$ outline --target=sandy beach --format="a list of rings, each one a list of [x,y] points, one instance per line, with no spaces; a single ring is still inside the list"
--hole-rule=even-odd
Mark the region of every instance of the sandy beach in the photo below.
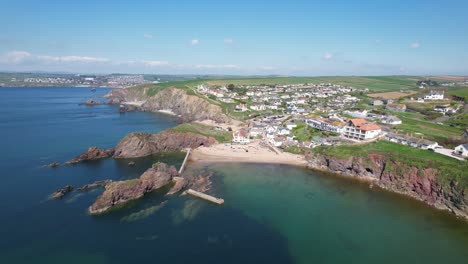
[[[307,163],[303,156],[289,153],[281,152],[279,154],[267,147],[261,146],[259,142],[254,142],[246,145],[226,144],[218,144],[207,147],[200,147],[192,151],[190,158],[190,161],[199,162],[233,162],[256,163],[268,163],[285,164],[301,166],[307,165]]]

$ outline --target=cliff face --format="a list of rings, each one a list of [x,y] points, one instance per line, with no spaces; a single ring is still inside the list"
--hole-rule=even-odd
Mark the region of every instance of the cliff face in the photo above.
[[[175,167],[162,163],[156,163],[151,168],[146,171],[137,179],[113,182],[105,185],[105,190],[101,196],[89,207],[89,212],[92,214],[97,214],[102,213],[117,205],[140,198],[148,193],[156,190],[172,182],[173,177],[177,177],[179,175]]]
[[[130,133],[119,142],[115,149],[114,158],[133,158],[142,157],[162,152],[179,151],[188,148],[196,148],[200,146],[209,146],[218,142],[213,138],[187,132],[179,132],[171,130],[166,130],[157,134],[139,133],[141,132],[134,133]]]
[[[448,210],[457,215],[468,219],[468,194],[466,189],[459,187],[458,183],[453,180],[448,183],[442,183],[438,180],[437,176],[439,172],[437,168],[420,168],[406,164],[401,161],[396,161],[379,154],[370,154],[366,157],[359,157],[339,158],[322,155],[309,154],[307,157],[310,167],[360,179],[371,181],[383,188],[415,198],[439,209]]]
[[[230,118],[223,114],[220,106],[209,103],[208,101],[194,95],[189,95],[183,90],[172,87],[160,91],[156,94],[152,96],[148,96],[148,88],[134,88],[115,90],[109,93],[107,96],[109,98],[108,103],[113,104],[129,101],[147,101],[140,106],[140,110],[145,111],[171,110],[182,118],[182,121],[186,122],[211,119],[217,122],[229,122]]]

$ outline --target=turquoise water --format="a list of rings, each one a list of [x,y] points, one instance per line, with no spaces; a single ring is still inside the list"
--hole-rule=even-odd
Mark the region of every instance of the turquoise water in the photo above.
[[[156,132],[177,125],[177,120],[167,115],[148,113],[128,113],[120,115],[115,107],[106,105],[91,107],[77,105],[93,95],[88,88],[19,88],[15,89],[0,89],[0,135],[2,139],[2,150],[0,154],[0,235],[0,263],[260,263],[442,263],[464,263],[468,255],[468,223],[400,196],[377,190],[356,182],[299,168],[277,165],[241,164],[220,164],[204,165],[189,163],[187,172],[194,173],[203,170],[214,171],[212,194],[224,198],[226,202],[224,206],[218,206],[188,197],[168,197],[159,191],[102,216],[90,216],[86,211],[102,190],[98,189],[82,193],[74,191],[60,200],[49,200],[47,195],[67,184],[78,186],[104,179],[120,180],[137,177],[157,160],[179,166],[184,155],[175,153],[135,160],[136,167],[127,167],[128,160],[104,160],[50,169],[40,167],[52,161],[65,161],[94,145],[104,148],[112,147],[127,133],[135,131]],[[96,97],[105,94],[107,89],[98,89]]]

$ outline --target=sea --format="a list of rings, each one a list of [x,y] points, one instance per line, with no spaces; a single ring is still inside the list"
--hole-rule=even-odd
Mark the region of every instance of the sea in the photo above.
[[[468,256],[468,222],[403,196],[387,192],[350,179],[287,165],[224,163],[208,164],[188,163],[186,174],[213,173],[210,194],[224,199],[226,204],[219,206],[188,196],[168,196],[163,192],[156,192],[102,215],[92,216],[86,210],[103,191],[99,188],[85,192],[73,191],[60,199],[49,199],[50,194],[67,185],[80,186],[100,180],[124,180],[138,177],[155,162],[160,161],[179,167],[184,157],[183,153],[168,153],[139,159],[121,160],[108,159],[54,168],[43,168],[46,164],[57,161],[62,163],[85,151],[91,146],[106,148],[114,147],[127,133],[138,131],[153,133],[176,126],[178,122],[176,117],[159,113],[138,112],[118,113],[117,107],[108,105],[86,106],[79,104],[89,99],[101,99],[110,89],[101,88],[92,93],[90,88],[0,88],[0,263],[227,263],[439,263],[466,263]],[[137,165],[128,167],[128,161],[134,161]]]

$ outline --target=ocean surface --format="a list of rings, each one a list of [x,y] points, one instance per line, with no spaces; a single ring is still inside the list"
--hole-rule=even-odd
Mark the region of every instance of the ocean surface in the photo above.
[[[187,173],[214,172],[211,194],[225,199],[225,206],[218,206],[186,196],[180,197],[169,197],[157,192],[104,215],[91,216],[86,211],[103,189],[81,192],[73,191],[60,200],[52,200],[47,197],[57,189],[69,184],[76,187],[99,180],[136,178],[156,161],[162,161],[179,166],[184,155],[175,153],[134,160],[136,167],[128,167],[129,160],[117,160],[109,159],[53,169],[40,167],[54,161],[64,162],[83,152],[90,146],[108,148],[116,145],[127,133],[136,131],[157,132],[177,125],[177,120],[173,117],[162,114],[136,112],[119,114],[116,107],[105,105],[90,107],[78,105],[83,101],[104,95],[109,90],[99,89],[94,93],[88,88],[0,88],[0,178],[0,263],[259,263],[466,263],[468,256],[468,223],[407,198],[376,189],[352,180],[289,166],[252,164],[188,164]]]

